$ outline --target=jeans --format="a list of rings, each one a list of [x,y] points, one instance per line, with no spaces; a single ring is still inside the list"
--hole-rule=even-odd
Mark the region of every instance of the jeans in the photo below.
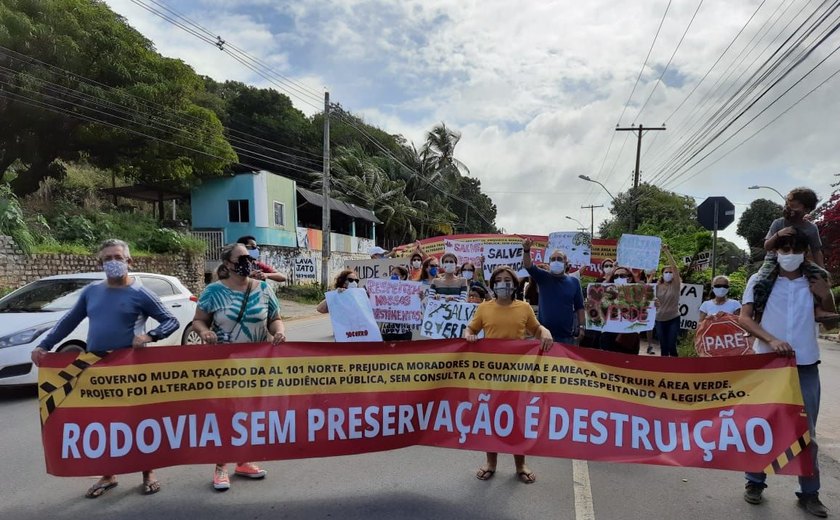
[[[554,338],[554,342],[561,343],[574,346],[577,346],[577,338],[573,336],[569,336],[571,337],[556,337]]]
[[[818,363],[810,365],[801,365],[797,367],[800,381],[800,386],[809,423],[809,429],[811,440],[809,446],[814,466],[814,475],[798,477],[801,493],[808,495],[817,494],[820,488],[820,480],[818,462],[818,446],[815,432],[820,402],[820,385]],[[766,478],[766,473],[745,473],[748,482],[764,485]]]
[[[668,356],[677,357],[677,343],[680,327],[680,317],[678,316],[670,320],[662,321],[656,321],[655,324],[660,344],[661,352],[661,356]]]

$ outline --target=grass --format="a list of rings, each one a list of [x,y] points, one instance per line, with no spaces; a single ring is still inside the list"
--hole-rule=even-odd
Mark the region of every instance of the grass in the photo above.
[[[292,285],[279,287],[276,295],[280,298],[293,301],[298,303],[315,305],[321,302],[325,298],[324,293],[319,284],[308,284],[304,285]]]
[[[688,331],[685,335],[680,337],[677,347],[679,357],[698,357],[697,353],[694,346],[695,335],[695,331]]]

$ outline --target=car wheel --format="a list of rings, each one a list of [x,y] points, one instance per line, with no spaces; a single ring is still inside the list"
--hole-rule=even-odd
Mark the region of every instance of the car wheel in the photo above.
[[[72,352],[78,354],[86,352],[85,346],[75,343],[69,343],[64,345],[57,350],[57,352]]]
[[[203,341],[200,336],[198,332],[194,329],[192,325],[189,325],[185,330],[182,341],[182,345],[196,345],[203,344]]]

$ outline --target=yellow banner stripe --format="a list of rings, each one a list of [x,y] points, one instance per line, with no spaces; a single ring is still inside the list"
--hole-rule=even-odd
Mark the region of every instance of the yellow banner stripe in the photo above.
[[[809,431],[807,431],[795,441],[781,454],[770,464],[765,468],[764,473],[771,474],[777,473],[806,448],[810,444],[811,440]]]
[[[91,366],[104,358],[100,354],[84,352],[78,355],[72,363],[63,369],[49,369],[43,368],[39,370],[39,399],[40,417],[43,424],[55,408],[61,405],[73,389],[78,380],[78,376]]]

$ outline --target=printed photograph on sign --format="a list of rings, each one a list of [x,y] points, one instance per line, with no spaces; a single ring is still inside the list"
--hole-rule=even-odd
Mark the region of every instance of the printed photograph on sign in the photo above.
[[[399,323],[417,325],[421,323],[423,316],[421,299],[420,295],[422,284],[418,282],[391,280],[369,279],[366,284],[375,321],[379,323]]]
[[[577,268],[590,265],[591,261],[591,237],[587,232],[554,232],[549,235],[546,251],[549,256],[554,250],[560,250],[566,254],[570,266]]]
[[[619,285],[607,283],[593,283],[588,285],[585,302],[586,328],[592,330],[621,333],[628,333],[652,330],[655,324],[656,308],[654,302],[655,297],[653,285],[643,284],[629,284]]]
[[[648,271],[657,269],[659,265],[661,246],[661,238],[652,236],[624,234],[619,239],[617,250],[617,264],[624,267]]]

